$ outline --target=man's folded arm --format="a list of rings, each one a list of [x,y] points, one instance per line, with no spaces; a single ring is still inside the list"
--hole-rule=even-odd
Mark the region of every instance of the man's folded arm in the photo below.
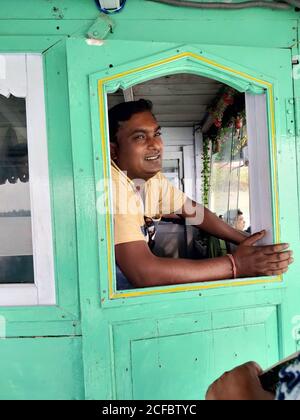
[[[183,218],[188,219],[188,223],[191,224],[220,239],[237,244],[239,244],[249,236],[245,233],[237,230],[232,227],[226,223],[205,207],[188,198],[179,213]]]
[[[130,282],[136,287],[152,287],[166,285],[173,285],[185,283],[189,283],[227,279],[232,277],[232,265],[228,257],[222,257],[199,261],[195,260],[181,259],[163,258],[153,255],[145,241],[135,241],[119,244],[115,246],[116,260],[119,267]]]

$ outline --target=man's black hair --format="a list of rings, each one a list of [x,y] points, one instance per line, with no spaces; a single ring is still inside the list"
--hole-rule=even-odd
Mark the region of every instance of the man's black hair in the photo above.
[[[143,112],[147,112],[147,111],[152,113],[153,105],[150,100],[141,99],[137,101],[124,102],[117,105],[111,108],[108,113],[109,121],[109,126],[110,142],[117,143],[117,133],[120,126],[119,122],[123,122],[127,121],[135,114]]]

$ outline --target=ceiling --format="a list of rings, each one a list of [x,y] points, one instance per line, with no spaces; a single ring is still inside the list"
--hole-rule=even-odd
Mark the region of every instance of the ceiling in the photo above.
[[[142,98],[147,99],[152,101],[154,106],[154,113],[160,125],[166,127],[186,127],[201,123],[204,119],[206,115],[208,107],[216,97],[223,84],[214,80],[203,77],[187,74],[180,74],[161,77],[135,86],[129,90],[125,91],[125,96],[127,100],[137,100]],[[108,102],[109,108],[119,103],[124,102],[124,91],[120,90],[115,93],[108,95]]]

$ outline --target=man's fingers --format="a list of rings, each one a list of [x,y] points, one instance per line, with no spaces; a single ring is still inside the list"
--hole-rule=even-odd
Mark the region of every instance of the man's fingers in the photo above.
[[[242,242],[242,245],[247,246],[253,246],[253,245],[264,237],[266,233],[267,232],[263,230],[263,231],[256,233],[252,235],[246,239]]]
[[[270,263],[274,263],[279,262],[290,260],[292,258],[293,252],[291,251],[283,251],[285,252],[280,252],[271,254],[267,254],[267,257],[266,257]]]
[[[286,268],[281,270],[275,271],[270,271],[265,275],[270,276],[276,276],[281,275],[287,272],[288,270],[288,268]]]
[[[288,267],[288,265],[292,264],[293,261],[295,261],[291,258],[289,259],[284,261],[273,263],[269,263],[269,269],[273,271],[277,271],[282,270]]]
[[[260,247],[263,251],[265,255],[268,255],[277,253],[282,252],[288,249],[289,248],[289,244],[279,244],[275,245],[271,245],[265,246]]]
[[[263,372],[263,370],[258,363],[252,361],[252,362],[245,363],[242,367],[245,368],[258,376]]]

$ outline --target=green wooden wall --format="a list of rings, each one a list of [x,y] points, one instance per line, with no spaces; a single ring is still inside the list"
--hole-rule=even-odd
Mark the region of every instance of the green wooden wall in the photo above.
[[[293,78],[292,57],[298,55],[299,14],[293,11],[280,12],[253,9],[242,11],[205,11],[170,7],[141,0],[129,0],[123,12],[112,16],[115,26],[113,32],[108,34],[103,46],[87,46],[86,35],[94,23],[101,34],[108,26],[100,17],[93,0],[1,0],[0,19],[0,52],[38,52],[44,54],[47,123],[57,296],[57,307],[0,308],[0,315],[7,319],[7,340],[0,340],[0,399],[134,399],[202,398],[209,383],[225,370],[250,359],[255,359],[266,367],[281,357],[294,351],[300,342],[292,333],[300,309],[299,216],[299,126],[295,125],[295,133],[288,133],[285,104],[293,96],[297,105],[300,84],[297,78]],[[295,264],[282,283],[271,283],[164,294],[112,300],[108,298],[107,232],[105,219],[96,213],[97,183],[104,169],[104,160],[100,146],[97,80],[138,65],[149,64],[158,57],[167,58],[174,51],[190,51],[194,49],[260,78],[274,82],[276,97],[277,149],[281,239],[290,243],[295,252]],[[299,107],[296,106],[296,122],[300,121]]]

